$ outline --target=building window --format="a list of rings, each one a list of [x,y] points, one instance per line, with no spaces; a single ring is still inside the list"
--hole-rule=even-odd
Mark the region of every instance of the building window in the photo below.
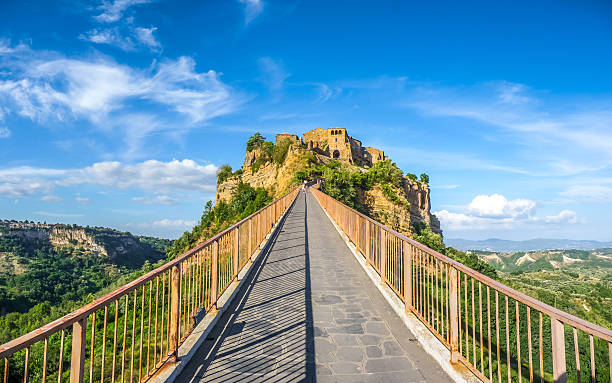
[[[338,138],[335,138],[335,142],[338,142]]]
[[[340,158],[340,152],[338,150],[334,150],[333,153],[333,158],[338,159],[336,158]]]

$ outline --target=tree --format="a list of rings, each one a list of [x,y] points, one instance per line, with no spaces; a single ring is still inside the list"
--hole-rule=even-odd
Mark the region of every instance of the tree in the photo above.
[[[257,132],[252,136],[251,136],[247,142],[246,148],[249,152],[256,148],[258,146],[265,141],[265,137],[264,137],[258,132]]]
[[[422,173],[420,176],[420,181],[426,184],[429,184],[429,177],[426,173]]]

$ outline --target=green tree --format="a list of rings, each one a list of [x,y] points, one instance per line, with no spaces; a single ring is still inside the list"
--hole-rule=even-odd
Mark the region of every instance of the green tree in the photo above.
[[[257,132],[252,136],[251,136],[247,142],[246,146],[246,150],[249,152],[256,148],[258,146],[265,141],[265,137],[263,136],[258,132]]]

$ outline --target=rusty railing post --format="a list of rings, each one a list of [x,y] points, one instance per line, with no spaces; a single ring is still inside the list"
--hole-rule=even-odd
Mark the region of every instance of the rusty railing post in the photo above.
[[[73,324],[71,364],[70,377],[70,383],[82,383],[84,378],[84,372],[86,353],[86,338],[87,316]]]
[[[181,284],[181,265],[180,263],[172,267],[171,283],[170,314],[170,327],[169,340],[170,362],[176,362],[178,358],[179,327],[180,323],[180,306]]]
[[[381,283],[385,283],[387,279],[386,276],[387,259],[386,244],[386,232],[381,226],[380,231],[380,242],[381,240],[380,249],[380,267]]]
[[[370,222],[367,220],[365,220],[366,230],[365,236],[366,246],[365,252],[366,260],[366,266],[371,265],[370,243],[370,235],[371,237],[370,230]]]
[[[218,309],[217,303],[218,295],[217,297],[218,291],[218,263],[219,249],[219,245],[218,241],[213,241],[212,261],[212,265],[211,298],[214,303],[212,310],[215,311]]]
[[[562,322],[551,316],[551,329],[552,351],[553,373],[554,383],[564,383],[567,381],[566,366],[564,332],[564,326]]]
[[[458,270],[451,266],[449,281],[449,309],[450,339],[450,362],[454,364],[459,362],[459,337],[458,330],[459,326],[458,305]]]
[[[238,276],[239,272],[239,228],[238,226],[235,230],[234,246],[233,257],[233,263],[234,271],[236,278],[236,282],[240,281],[239,280]]]
[[[248,222],[248,243],[247,248],[248,256],[248,260],[249,264],[251,262],[252,252],[252,220],[254,219],[250,218]]]
[[[403,242],[403,249],[404,263],[403,265],[404,269],[404,273],[403,277],[404,281],[404,291],[405,311],[410,313],[412,306],[412,258],[411,247],[408,242]]]

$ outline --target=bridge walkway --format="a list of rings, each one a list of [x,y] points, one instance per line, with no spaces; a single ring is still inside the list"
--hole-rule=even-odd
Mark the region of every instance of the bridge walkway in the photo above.
[[[349,250],[314,197],[310,193],[300,195],[284,221],[278,236],[274,238],[270,252],[258,261],[247,282],[222,317],[219,323],[178,378],[178,382],[283,382],[291,381],[328,382],[446,382],[451,380],[425,352],[373,284]]]

